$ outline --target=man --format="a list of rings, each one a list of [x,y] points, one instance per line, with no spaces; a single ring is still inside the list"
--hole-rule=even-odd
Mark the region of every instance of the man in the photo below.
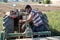
[[[26,11],[29,15],[27,19],[27,20],[19,20],[19,22],[24,22],[25,21],[25,23],[28,23],[32,21],[34,25],[32,29],[33,32],[40,32],[44,30],[43,22],[40,16],[39,17],[39,13],[37,11],[33,10],[32,9],[30,5],[26,5],[25,9]],[[25,24],[22,26],[22,30],[24,28]]]
[[[16,17],[15,12],[16,14],[16,12],[12,10],[9,12],[7,12],[3,18],[3,24],[4,28],[3,31],[4,29],[6,33],[13,33],[14,31],[14,20]]]
[[[18,19],[17,21],[18,13],[17,15],[15,10],[9,10],[11,11],[7,12],[3,18],[3,28],[4,26],[3,31],[4,29],[6,34],[9,33],[14,33],[14,31],[17,31],[18,27]],[[16,38],[14,37],[9,37],[7,38],[6,36],[7,40],[10,40]]]

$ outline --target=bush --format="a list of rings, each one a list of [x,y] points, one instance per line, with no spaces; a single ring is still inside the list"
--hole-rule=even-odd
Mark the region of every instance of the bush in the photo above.
[[[50,4],[50,0],[43,0],[43,3],[46,4]]]

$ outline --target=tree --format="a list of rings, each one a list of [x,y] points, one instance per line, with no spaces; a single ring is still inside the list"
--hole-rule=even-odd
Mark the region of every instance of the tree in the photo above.
[[[7,3],[9,1],[7,0],[2,0]]]

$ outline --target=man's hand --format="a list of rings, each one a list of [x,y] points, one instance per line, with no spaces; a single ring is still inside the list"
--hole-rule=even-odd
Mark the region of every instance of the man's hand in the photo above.
[[[19,20],[19,23],[22,23],[22,20]]]
[[[42,11],[38,11],[39,14],[42,14]]]
[[[20,23],[26,22],[26,20],[19,20],[19,24]]]

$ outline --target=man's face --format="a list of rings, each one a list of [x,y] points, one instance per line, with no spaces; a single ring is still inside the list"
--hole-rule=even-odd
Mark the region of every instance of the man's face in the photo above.
[[[10,13],[12,18],[16,18],[16,16],[15,12],[12,12]]]
[[[27,11],[25,12],[30,13],[30,8],[25,10]]]

